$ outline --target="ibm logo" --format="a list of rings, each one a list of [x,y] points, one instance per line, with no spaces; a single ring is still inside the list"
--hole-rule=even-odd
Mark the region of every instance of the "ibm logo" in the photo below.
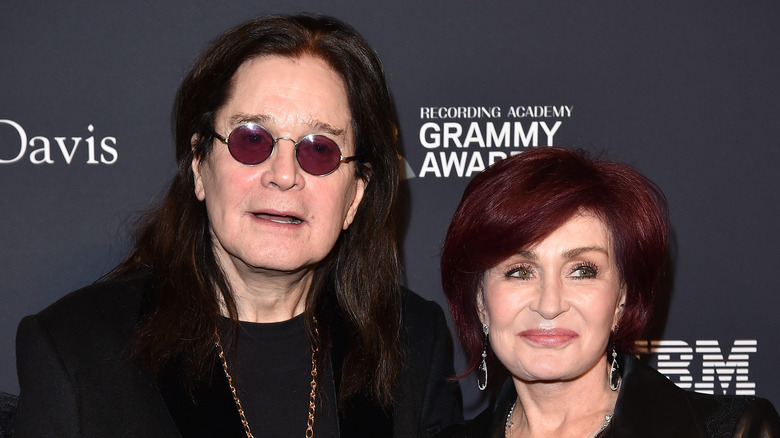
[[[696,340],[695,347],[682,340],[652,340],[650,341],[638,341],[637,344],[647,351],[639,356],[654,355],[655,361],[651,359],[650,364],[681,388],[711,394],[756,395],[756,384],[748,379],[750,354],[757,352],[757,340],[735,340],[726,358],[717,340]],[[699,380],[694,380],[694,376],[700,376]]]

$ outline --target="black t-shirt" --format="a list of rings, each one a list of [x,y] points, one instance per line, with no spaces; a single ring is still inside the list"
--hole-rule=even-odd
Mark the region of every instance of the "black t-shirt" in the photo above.
[[[312,348],[305,329],[303,314],[290,320],[276,323],[257,323],[241,322],[236,356],[226,352],[226,358],[234,357],[234,363],[229,363],[229,369],[253,435],[259,438],[272,437],[304,437],[307,427],[312,375]],[[335,405],[331,367],[318,364],[318,372],[313,435],[317,437],[337,437],[337,416]]]

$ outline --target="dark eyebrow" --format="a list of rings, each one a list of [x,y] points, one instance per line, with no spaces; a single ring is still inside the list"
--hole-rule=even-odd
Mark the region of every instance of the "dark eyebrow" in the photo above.
[[[271,116],[263,114],[246,114],[240,113],[232,116],[230,119],[231,126],[236,126],[245,123],[254,123],[263,125],[273,120]],[[345,133],[345,129],[336,128],[329,124],[315,119],[313,119],[305,123],[313,128],[312,134],[328,134],[337,137],[343,137]]]
[[[584,253],[592,251],[596,251],[601,252],[608,256],[609,252],[605,249],[599,246],[589,246],[587,247],[582,247],[565,250],[563,254],[564,258],[568,259],[576,257]],[[538,258],[536,254],[532,251],[528,250],[521,251],[517,251],[517,255],[535,262]]]
[[[534,252],[529,250],[524,250],[522,251],[518,251],[517,254],[518,255],[533,261],[537,260],[538,258]]]
[[[587,247],[583,247],[570,249],[564,252],[564,258],[572,258],[584,253],[594,251],[601,252],[608,256],[609,256],[609,252],[605,249],[599,246],[591,246]]]
[[[343,137],[346,131],[343,129],[336,128],[326,123],[315,120],[311,120],[308,124],[314,128],[316,132],[313,133],[328,134],[339,137]]]
[[[235,126],[240,124],[249,123],[263,124],[271,119],[271,117],[267,115],[252,115],[239,113],[234,115],[230,119],[230,125]]]

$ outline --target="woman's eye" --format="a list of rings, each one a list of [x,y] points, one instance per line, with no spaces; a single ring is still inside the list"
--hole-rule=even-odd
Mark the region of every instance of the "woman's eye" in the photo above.
[[[523,279],[528,279],[532,276],[532,272],[530,268],[524,267],[517,267],[510,270],[506,273],[506,277],[518,278]]]
[[[589,265],[578,265],[572,273],[572,276],[578,278],[594,278],[597,274],[597,270],[595,266]]]

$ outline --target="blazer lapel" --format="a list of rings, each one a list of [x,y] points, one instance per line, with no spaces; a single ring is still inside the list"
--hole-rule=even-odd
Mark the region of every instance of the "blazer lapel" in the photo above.
[[[605,436],[631,436],[637,438],[667,436],[701,437],[706,438],[706,432],[696,419],[696,415],[685,392],[665,377],[631,355],[621,355],[622,362],[621,366],[623,378],[621,391],[616,404],[615,415]]]
[[[340,436],[345,438],[358,437],[372,437],[381,438],[394,436],[394,417],[392,408],[386,410],[372,398],[367,397],[363,394],[358,394],[349,398],[338,407]],[[342,372],[346,349],[349,345],[341,313],[333,307],[330,312],[330,329],[331,339],[330,362],[334,383],[333,388],[335,389],[334,400],[338,401],[338,395],[342,378]]]

